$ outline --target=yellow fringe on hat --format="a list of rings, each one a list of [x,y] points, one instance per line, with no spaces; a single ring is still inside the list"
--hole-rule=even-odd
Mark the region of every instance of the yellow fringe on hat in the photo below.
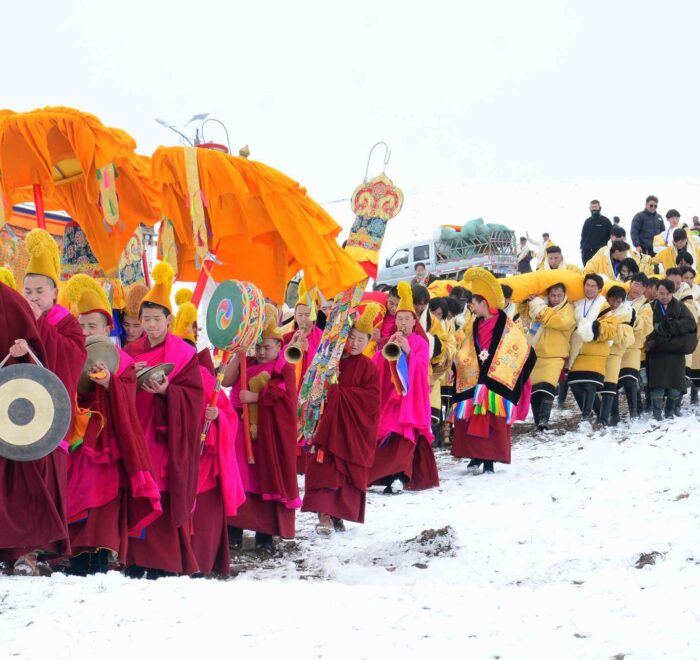
[[[179,307],[172,326],[172,333],[194,344],[196,340],[193,327],[197,319],[197,310],[193,303],[185,300]]]
[[[150,289],[145,285],[140,283],[136,283],[128,287],[125,296],[124,314],[132,318],[137,319],[139,318],[140,307],[143,299]]]
[[[76,274],[68,280],[63,291],[63,296],[71,305],[71,311],[75,310],[78,315],[98,311],[104,314],[108,319],[111,325],[112,321],[112,309],[109,303],[106,293],[101,285],[94,279],[84,274]]]
[[[398,283],[397,287],[399,298],[399,303],[397,309],[397,313],[403,311],[407,311],[415,314],[415,310],[413,300],[412,290],[411,285],[407,282],[403,281]]]
[[[53,238],[45,229],[32,229],[26,236],[25,241],[25,246],[30,256],[30,260],[26,270],[26,274],[42,275],[48,277],[57,286],[60,280],[60,274],[61,270],[60,261],[60,256],[57,243]]]
[[[17,289],[16,282],[13,273],[8,269],[4,267],[0,267],[0,282],[15,290]]]
[[[159,262],[154,268],[152,272],[152,278],[155,283],[143,299],[141,304],[148,302],[156,304],[165,308],[172,314],[172,308],[170,300],[170,296],[172,285],[175,275],[173,268],[166,262]]]
[[[505,300],[502,289],[500,284],[495,276],[485,269],[480,267],[471,267],[464,275],[463,280],[468,289],[472,292],[472,295],[477,295],[485,299],[488,303],[489,307],[501,310],[505,308]]]
[[[353,327],[360,332],[362,332],[371,335],[374,329],[374,323],[381,311],[380,306],[374,302],[370,302],[366,306],[362,314],[354,321]]]
[[[193,296],[193,291],[187,288],[183,288],[178,290],[175,296],[175,301],[178,306],[191,301]]]
[[[262,333],[262,339],[273,339],[282,340],[283,333],[279,325],[279,313],[276,307],[270,303],[266,303],[265,308],[265,322]]]

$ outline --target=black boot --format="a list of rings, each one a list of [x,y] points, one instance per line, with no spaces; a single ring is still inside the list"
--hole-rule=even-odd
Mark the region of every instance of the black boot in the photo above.
[[[698,393],[700,388],[696,387],[697,386],[692,386],[691,388],[690,401],[691,404],[697,404],[699,400],[699,398]]]
[[[471,459],[467,467],[470,468],[477,468],[481,466],[482,465],[482,461],[478,459]]]
[[[237,527],[229,526],[228,529],[228,539],[229,545],[236,550],[241,550],[243,543],[243,529]]]
[[[652,411],[653,405],[653,403],[651,393],[649,387],[645,388],[645,411],[647,412]]]
[[[637,418],[639,416],[638,397],[640,396],[638,387],[636,382],[632,381],[630,382],[625,382],[624,389],[628,405],[630,420]],[[625,380],[631,380],[630,378]]]
[[[598,421],[605,426],[609,426],[611,422],[611,414],[614,400],[614,396],[610,394],[605,394],[601,396],[600,411],[598,417]]]
[[[256,548],[267,552],[272,553],[273,549],[273,539],[272,535],[256,532],[255,537],[255,544]]]
[[[612,396],[613,401],[611,410],[610,421],[610,425],[617,426],[620,420],[619,405],[619,394],[616,392],[614,396]]]
[[[653,416],[656,421],[662,421],[663,417],[663,397],[650,397],[650,402]]]
[[[552,397],[548,396],[544,396],[540,404],[539,417],[539,421],[537,427],[538,431],[544,431],[548,429],[550,417],[554,401]]]
[[[561,381],[558,386],[558,404],[559,408],[563,408],[565,406],[568,390],[568,385],[566,381]]]
[[[585,385],[582,413],[582,420],[589,421],[591,417],[595,402],[597,401],[596,388],[596,384],[590,383]]]
[[[85,552],[69,559],[70,566],[69,573],[71,575],[85,577],[88,575],[90,566],[91,553]]]
[[[664,409],[664,415],[666,419],[671,419],[674,415],[675,403],[675,399],[671,399],[671,398],[667,396]]]
[[[677,418],[682,416],[682,407],[683,395],[681,395],[681,396],[674,400],[674,414]]]
[[[494,462],[492,461],[484,461],[484,465],[483,472],[486,473],[494,473]]]
[[[533,417],[535,427],[539,429],[540,419],[541,414],[540,412],[543,398],[541,392],[536,392],[531,395],[531,406]]]

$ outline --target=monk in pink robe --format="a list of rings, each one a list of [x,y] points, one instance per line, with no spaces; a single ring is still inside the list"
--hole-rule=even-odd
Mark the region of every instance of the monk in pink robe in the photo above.
[[[400,359],[392,364],[379,352],[372,358],[380,373],[381,403],[380,421],[377,438],[378,444],[373,465],[369,472],[368,483],[386,485],[385,493],[393,493],[393,483],[398,479],[410,490],[423,490],[439,485],[437,466],[432,448],[433,436],[431,428],[430,391],[428,373],[430,356],[428,342],[419,324],[413,305],[411,292],[402,287],[401,301],[396,316],[397,331],[389,340],[400,348]]]
[[[157,483],[161,492],[163,515],[149,526],[141,537],[132,539],[129,548],[127,574],[139,578],[146,570],[150,578],[171,574],[192,574],[200,572],[192,545],[193,521],[199,474],[201,416],[204,403],[204,396],[201,373],[195,347],[168,332],[170,310],[159,304],[144,302],[141,308],[141,319],[145,332],[144,337],[127,346],[126,350],[136,363],[137,372],[146,367],[169,363],[175,364],[172,371],[163,381],[147,380],[136,393],[136,406],[149,448]]]

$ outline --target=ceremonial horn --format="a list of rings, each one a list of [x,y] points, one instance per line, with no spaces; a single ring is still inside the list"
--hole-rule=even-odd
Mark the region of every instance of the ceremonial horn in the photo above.
[[[284,352],[284,356],[286,361],[291,364],[296,364],[302,361],[303,356],[303,352],[300,346],[295,343],[290,343],[286,348]]]
[[[401,348],[397,343],[393,342],[388,342],[382,350],[382,354],[387,361],[397,361],[401,354]]]

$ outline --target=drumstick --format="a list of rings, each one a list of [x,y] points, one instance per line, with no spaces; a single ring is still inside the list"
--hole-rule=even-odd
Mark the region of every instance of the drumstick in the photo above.
[[[215,407],[217,404],[219,394],[227,365],[232,355],[232,351],[224,351],[222,357],[220,365],[217,371],[216,381],[214,389],[209,403],[209,407]],[[200,437],[200,455],[203,451],[206,440],[212,421],[207,419]]]
[[[250,429],[249,410],[247,403],[243,403],[244,443],[248,464],[255,464],[252,446]],[[241,360],[240,368],[241,390],[247,390],[248,386],[247,361],[244,353]]]

